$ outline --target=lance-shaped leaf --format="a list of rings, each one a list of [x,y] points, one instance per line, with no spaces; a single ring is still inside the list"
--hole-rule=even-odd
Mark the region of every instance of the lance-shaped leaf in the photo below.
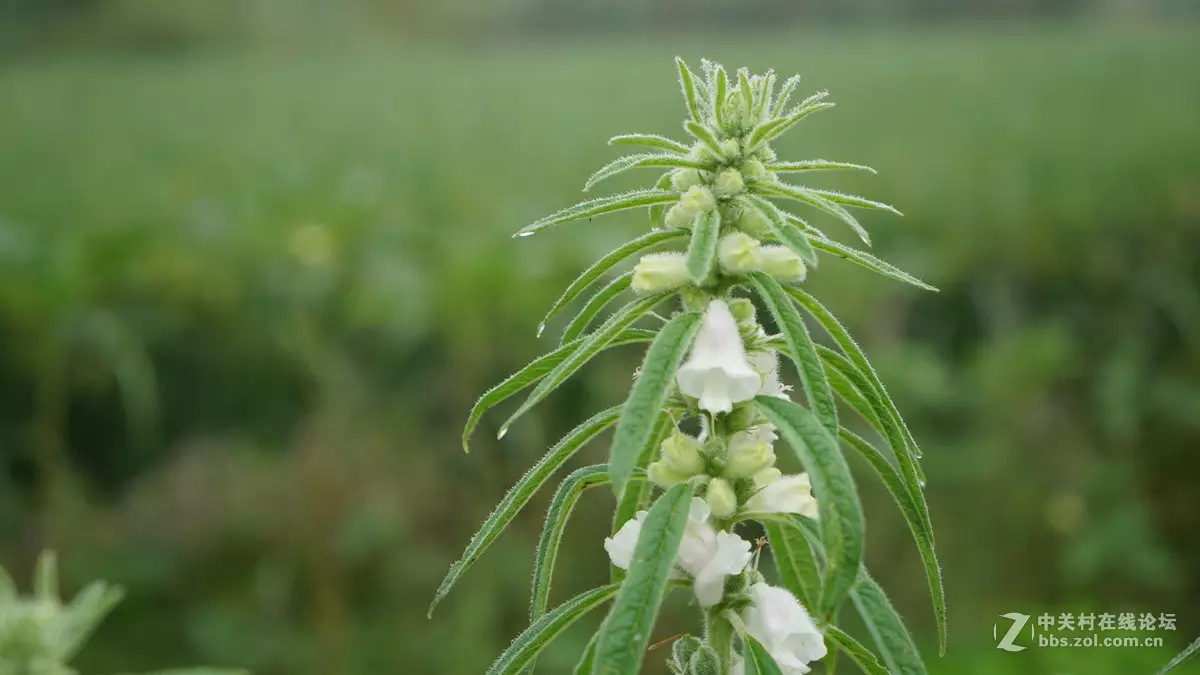
[[[622,495],[626,482],[636,466],[654,430],[655,424],[677,370],[687,353],[700,323],[701,314],[690,312],[673,317],[661,330],[647,351],[640,373],[630,393],[615,432],[608,465],[614,492],[618,497]]]
[[[720,212],[716,209],[697,215],[694,221],[692,235],[687,253],[686,264],[690,276],[695,283],[702,285],[709,279],[715,269],[717,249],[721,224]]]
[[[514,236],[528,236],[544,229],[564,223],[618,211],[673,202],[679,198],[679,192],[656,189],[643,189],[585,201],[559,211],[521,229]]]
[[[776,162],[766,165],[765,169],[770,172],[782,173],[816,171],[827,170],[864,170],[874,174],[878,172],[870,166],[817,159],[811,160]]]
[[[611,599],[619,591],[615,584],[587,591],[564,603],[531,625],[515,639],[508,648],[493,664],[485,675],[517,675],[549,644],[569,626],[592,610]]]
[[[880,656],[889,673],[896,675],[926,675],[927,671],[914,642],[903,622],[878,584],[863,570],[853,592],[851,598],[878,647]]]
[[[779,94],[774,103],[771,112],[771,117],[776,118],[780,117],[789,100],[792,93],[802,78],[798,75],[794,75],[786,79],[780,90]]]
[[[709,128],[697,122],[688,120],[684,125],[685,129],[693,136],[702,143],[716,156],[725,160],[729,159],[721,148],[720,143]]]
[[[73,598],[64,616],[64,624],[60,625],[57,643],[58,655],[63,662],[70,661],[84,645],[103,620],[121,600],[125,594],[122,590],[102,582],[93,582]]]
[[[655,134],[635,133],[615,136],[609,139],[608,144],[613,145],[632,145],[650,147],[679,154],[686,154],[691,150],[688,146],[667,137]]]
[[[776,118],[758,125],[751,133],[747,142],[747,153],[753,152],[784,133],[812,113],[836,106],[832,103],[814,102],[801,108],[785,117]]]
[[[744,675],[782,675],[781,669],[762,644],[749,635],[744,635],[743,639]]]
[[[870,240],[869,235],[856,218],[840,205],[831,201],[820,195],[814,193],[811,189],[782,182],[754,180],[749,182],[750,188],[754,193],[767,196],[790,198],[812,206],[843,221],[869,246]]]
[[[682,58],[676,57],[676,62],[679,73],[679,80],[682,92],[690,115],[692,119],[697,122],[702,122],[702,118],[697,99],[696,85],[692,73]]]
[[[474,406],[469,415],[462,434],[463,450],[468,452],[468,444],[470,436],[485,412],[531,384],[538,381],[561,363],[582,344],[582,340],[577,339],[535,360],[485,393]],[[638,342],[650,342],[656,334],[651,331],[631,328],[624,331],[607,346],[611,347]]]
[[[840,434],[841,439],[860,453],[876,471],[900,508],[911,531],[921,557],[925,571],[932,601],[939,635],[939,649],[944,654],[946,639],[946,615],[944,589],[941,571],[935,552],[933,533],[928,520],[928,511],[922,495],[909,489],[898,472],[881,452],[864,439],[843,428]]]
[[[818,321],[834,340],[842,351],[867,378],[879,396],[883,405],[894,415],[903,432],[907,445],[914,456],[918,458],[922,455],[916,442],[891,398],[865,355],[838,320],[812,296],[795,287],[788,287],[784,289]]]
[[[928,284],[867,252],[852,248],[832,240],[819,238],[810,242],[814,248],[830,253],[887,277],[916,286],[925,290],[937,292],[937,288]]]
[[[787,219],[786,214],[770,201],[760,196],[750,195],[745,199],[752,207],[758,209],[766,221],[771,232],[775,238],[798,255],[810,265],[816,267],[819,261],[808,236],[795,225]]]
[[[648,224],[651,230],[656,230],[664,227],[664,215],[667,207],[665,203],[651,206],[647,209],[648,219]],[[668,190],[672,188],[672,178],[674,170],[662,173],[653,188],[661,190]],[[673,230],[675,228],[667,228]]]
[[[686,168],[701,170],[708,170],[710,166],[695,160],[684,157],[673,153],[651,153],[631,155],[619,158],[606,165],[594,173],[585,184],[584,191],[588,190],[597,183],[605,179],[634,168],[659,167]]]
[[[836,626],[831,625],[826,628],[826,638],[847,654],[867,675],[890,675],[874,654],[852,637]]]
[[[630,564],[628,575],[621,585],[612,609],[600,627],[593,671],[594,675],[638,675],[657,615],[665,596],[675,557],[686,525],[692,497],[692,485],[685,483],[671,488],[652,506],[643,522]]]
[[[622,245],[590,266],[571,283],[550,309],[538,327],[536,335],[541,336],[547,323],[558,313],[612,268],[628,258],[648,250],[661,243],[682,237],[687,233],[681,230],[655,230]]]
[[[509,491],[471,540],[465,550],[461,559],[453,565],[439,587],[429,609],[429,615],[462,575],[489,547],[528,502],[545,481],[590,440],[617,421],[622,408],[618,406],[600,412],[571,431],[547,452]]]
[[[821,573],[812,550],[802,531],[789,521],[777,521],[763,519],[762,524],[767,535],[780,580],[785,587],[802,600],[806,607],[817,608],[820,599]]]
[[[821,538],[827,553],[827,563],[824,571],[820,609],[827,616],[832,616],[845,598],[859,572],[863,556],[864,536],[862,509],[850,471],[835,439],[812,413],[790,401],[768,396],[757,396],[755,400],[757,407],[778,430],[795,452],[811,479],[819,506]]]
[[[749,277],[782,334],[787,344],[785,352],[793,361],[799,373],[806,398],[819,420],[831,436],[835,436],[839,427],[836,402],[830,387],[823,365],[801,316],[794,304],[775,279],[761,272],[750,272]]]
[[[573,675],[592,675],[594,665],[597,639],[600,634],[594,633],[590,639],[582,655],[573,672]]]
[[[715,121],[717,128],[723,131],[727,129],[724,117],[724,108],[727,96],[728,82],[726,72],[722,66],[716,65],[713,70],[714,78],[714,93],[712,98],[713,110],[713,120]]]
[[[632,272],[628,272],[614,279],[594,294],[564,329],[561,340],[564,344],[572,341],[582,336],[594,319],[617,297],[630,287],[632,278]]]
[[[636,513],[649,505],[651,486],[648,481],[641,481],[636,485],[626,489],[617,499],[617,505],[613,515],[612,531],[614,535],[627,521],[636,517]],[[651,462],[656,458],[661,444],[675,427],[675,423],[667,412],[660,412],[654,430],[638,458],[635,468],[635,475],[639,472],[646,470]],[[624,578],[625,571],[612,564],[611,569],[612,580],[616,582]]]
[[[826,190],[811,188],[805,188],[810,192],[820,196],[834,203],[875,210],[885,210],[893,213],[897,215],[904,215],[894,207],[884,203],[871,200],[858,196],[830,190]]]
[[[618,336],[665,298],[668,294],[660,293],[636,300],[626,305],[612,315],[598,328],[592,333],[581,339],[581,344],[567,355],[559,364],[542,379],[518,409],[500,428],[498,437],[503,437],[509,428],[519,417],[539,403],[563,382],[598,353],[602,351]]]
[[[1160,670],[1158,675],[1164,675],[1194,658],[1200,653],[1200,637],[1187,647]]]

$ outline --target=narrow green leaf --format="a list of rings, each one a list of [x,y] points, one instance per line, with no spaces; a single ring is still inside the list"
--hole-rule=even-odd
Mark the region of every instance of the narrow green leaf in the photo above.
[[[676,62],[679,73],[679,78],[680,84],[690,116],[696,122],[702,122],[701,113],[697,101],[696,87],[692,73],[681,57],[676,57]]]
[[[464,552],[462,558],[451,567],[438,589],[429,609],[429,616],[462,575],[487,549],[515,517],[546,480],[590,440],[616,422],[621,413],[621,406],[615,406],[599,413],[572,430],[547,452],[509,491],[473,537]]]
[[[812,550],[802,532],[789,522],[764,520],[762,524],[769,540],[773,557],[781,582],[786,588],[803,601],[806,608],[818,608],[820,598],[821,574]]]
[[[885,210],[893,213],[897,215],[904,215],[893,206],[884,203],[871,200],[855,195],[848,194],[835,191],[811,188],[805,188],[812,193],[820,196],[834,203],[875,210]]]
[[[880,395],[881,401],[895,417],[901,428],[910,450],[915,457],[921,457],[920,449],[891,398],[865,355],[838,320],[812,296],[795,287],[787,287],[785,290],[804,307],[821,324],[842,350],[862,373],[867,377],[873,388]]]
[[[549,644],[574,622],[617,594],[618,588],[615,584],[587,591],[564,603],[532,624],[514,640],[508,648],[490,667],[485,675],[515,675],[523,669]]]
[[[687,131],[701,142],[716,156],[723,159],[728,159],[721,148],[720,143],[709,129],[705,126],[699,123],[690,120],[685,122],[684,126]]]
[[[749,277],[783,335],[788,347],[785,352],[793,361],[800,376],[807,401],[830,436],[836,436],[839,426],[836,403],[823,366],[810,335],[798,310],[776,280],[763,272],[749,272]]]
[[[654,230],[626,243],[604,256],[589,267],[575,279],[555,302],[539,325],[537,331],[539,337],[542,333],[547,323],[559,312],[607,272],[620,263],[630,257],[648,250],[659,244],[682,237],[687,233],[680,230]]]
[[[763,645],[751,636],[745,635],[743,645],[743,654],[745,675],[782,675],[781,669]]]
[[[594,294],[565,328],[560,341],[565,344],[578,338],[583,334],[594,319],[607,307],[610,302],[630,287],[633,272],[627,272],[613,280]]]
[[[835,439],[812,413],[790,401],[768,396],[759,396],[754,399],[758,408],[778,430],[795,452],[811,478],[819,505],[821,538],[827,553],[827,558],[819,607],[826,616],[833,615],[853,585],[861,566],[864,543],[863,515],[857,491],[845,460]]]
[[[750,189],[755,193],[767,196],[790,198],[812,206],[843,221],[869,246],[870,240],[869,235],[856,218],[840,205],[833,202],[820,195],[814,193],[811,189],[782,182],[754,180],[749,182]]]
[[[628,170],[636,168],[657,167],[687,168],[701,170],[706,170],[712,167],[698,161],[672,153],[646,153],[626,156],[616,159],[595,172],[585,183],[584,191],[588,190],[598,182]]]
[[[595,199],[582,202],[557,212],[523,228],[514,235],[520,237],[528,236],[550,227],[564,223],[618,211],[673,202],[679,198],[679,193],[673,191],[654,189],[643,189]]]
[[[670,488],[650,509],[643,523],[625,581],[621,585],[613,606],[599,629],[593,675],[638,675],[657,615],[665,596],[675,557],[686,525],[692,497],[692,485],[685,483]]]
[[[470,436],[485,412],[531,384],[539,380],[556,367],[582,344],[582,340],[574,340],[535,360],[488,391],[482,396],[471,410],[462,435],[463,450],[467,453]],[[656,333],[640,329],[627,329],[607,345],[611,347],[638,342],[650,342]]]
[[[652,230],[664,229],[664,215],[667,207],[664,203],[650,206],[647,210],[649,228]],[[672,170],[662,173],[654,185],[654,189],[663,190],[668,190],[672,188],[672,176],[675,171]],[[669,230],[675,230],[675,228],[665,228]]]
[[[754,98],[754,89],[751,82],[748,69],[743,67],[738,69],[737,74],[739,82],[739,91],[743,99],[746,110],[753,111],[755,101]]]
[[[591,675],[594,667],[596,647],[597,640],[599,636],[597,631],[590,639],[580,659],[573,672],[573,675]]]
[[[852,637],[833,624],[826,628],[826,638],[835,644],[843,651],[868,675],[889,675],[888,671],[871,652]]]
[[[626,489],[617,500],[617,505],[613,516],[612,531],[613,535],[629,520],[634,518],[637,512],[648,507],[651,489],[649,481],[641,481],[635,489]],[[674,422],[666,412],[660,412],[654,430],[639,456],[635,466],[635,472],[644,471],[657,456],[661,444],[675,427]],[[624,578],[624,570],[611,564],[612,581],[617,582]]]
[[[881,452],[864,439],[843,428],[840,435],[842,440],[860,453],[877,472],[903,514],[919,551],[926,574],[939,634],[939,645],[943,652],[946,639],[946,616],[944,587],[940,566],[936,557],[933,533],[928,518],[928,511],[923,498],[919,491],[915,494],[908,488],[898,472]]]
[[[838,162],[818,159],[813,160],[778,162],[766,165],[765,169],[770,172],[780,173],[828,170],[864,170],[874,174],[878,172],[871,167],[857,164]]]
[[[687,253],[686,265],[690,276],[696,284],[701,285],[710,278],[715,268],[717,247],[720,234],[721,220],[718,209],[714,209],[698,215],[694,221],[692,235]]]
[[[829,108],[835,107],[835,103],[815,103],[806,106],[785,117],[773,119],[757,126],[751,133],[747,142],[747,152],[753,152],[781,135],[797,124],[806,117],[815,112]]]
[[[634,145],[654,148],[680,154],[686,154],[691,150],[688,146],[667,137],[655,134],[635,133],[615,136],[609,139],[608,144],[613,145]]]
[[[819,262],[808,236],[786,218],[786,214],[769,200],[757,195],[749,195],[746,200],[762,214],[775,238],[798,255],[810,265],[815,268]]]
[[[45,550],[39,555],[36,566],[34,582],[34,596],[41,601],[52,601],[57,603],[60,599],[57,557],[54,551]]]
[[[776,118],[780,117],[789,100],[792,93],[802,78],[798,75],[793,75],[785,81],[775,102],[771,111],[771,118]]]
[[[655,424],[677,370],[686,355],[700,323],[701,314],[694,312],[677,315],[664,326],[648,349],[638,377],[630,393],[615,432],[608,464],[614,492],[618,497],[622,495],[627,480],[635,467],[654,429]]]
[[[863,570],[853,592],[851,598],[867,626],[879,650],[879,654],[888,672],[897,675],[926,675],[927,671],[914,642],[903,622],[877,583]]]
[[[1175,668],[1185,663],[1200,654],[1200,637],[1187,647],[1178,655],[1167,664],[1163,669],[1159,671],[1158,675],[1164,675]]]
[[[762,121],[765,116],[772,97],[776,80],[776,75],[773,69],[768,70],[760,82],[760,86],[755,93],[755,100],[752,112],[752,117],[755,123]]]
[[[608,318],[599,328],[581,339],[581,344],[567,355],[555,368],[539,381],[537,385],[522,404],[499,429],[498,437],[503,437],[511,425],[521,416],[543,400],[555,389],[588,361],[603,350],[618,336],[656,305],[666,298],[668,294],[660,293],[636,300],[624,306]]]
[[[119,588],[111,586],[103,582],[93,582],[83,589],[71,602],[65,615],[66,620],[59,630],[58,641],[59,654],[63,662],[70,661],[84,645],[93,632],[97,629],[102,621],[123,598],[124,592]]]
[[[928,284],[867,252],[852,248],[835,241],[827,239],[818,239],[811,242],[813,247],[830,253],[887,277],[916,286],[925,290],[937,292],[937,288]]]
[[[723,109],[726,101],[728,84],[726,72],[722,66],[718,65],[714,67],[714,77],[713,118],[716,124],[717,128],[723,131],[727,130]]]
[[[536,550],[530,609],[531,623],[546,613],[559,544],[567,522],[579,498],[587,488],[608,483],[607,465],[599,464],[580,468],[573,472],[561,483],[548,508],[546,521]]]

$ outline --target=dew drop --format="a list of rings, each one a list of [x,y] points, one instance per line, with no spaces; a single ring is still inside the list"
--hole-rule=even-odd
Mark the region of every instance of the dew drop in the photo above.
[[[506,434],[508,429],[506,425],[500,429],[497,435],[497,439],[503,439]]]
[[[536,335],[535,337],[539,337],[540,338],[545,328],[545,323],[542,323],[538,325]]]
[[[534,234],[534,232],[522,232],[517,234],[518,237],[526,237],[530,236]]]

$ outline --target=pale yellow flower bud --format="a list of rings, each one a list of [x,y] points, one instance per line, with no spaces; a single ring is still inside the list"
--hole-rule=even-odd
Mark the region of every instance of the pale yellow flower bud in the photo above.
[[[663,460],[674,473],[690,477],[705,470],[705,461],[700,452],[699,444],[696,439],[680,432],[675,432],[662,443]]]
[[[769,224],[764,215],[758,208],[744,208],[736,222],[736,227],[743,232],[755,237],[762,237],[767,235],[771,232]]]
[[[726,474],[732,477],[751,477],[774,465],[776,458],[769,444],[764,442],[751,445],[745,445],[734,449],[726,467]]]
[[[732,168],[728,168],[718,174],[714,183],[713,190],[719,195],[723,197],[731,197],[741,194],[745,189],[745,184],[741,173],[736,169]]]
[[[738,505],[736,495],[728,481],[721,478],[715,478],[709,483],[706,502],[713,516],[720,518],[726,518],[734,514],[737,510]]]
[[[678,205],[693,216],[710,211],[716,208],[716,201],[714,195],[707,187],[700,185],[694,185],[686,190],[681,197]]]
[[[680,253],[654,253],[643,256],[634,268],[631,285],[635,293],[653,293],[671,290],[684,286],[690,282],[690,277],[686,265],[686,257]]]
[[[669,208],[664,217],[665,224],[672,228],[681,229],[690,228],[692,224],[696,214],[678,203]]]
[[[678,190],[683,191],[702,183],[700,173],[697,169],[678,169],[672,173],[671,180],[673,186]]]
[[[728,158],[732,159],[740,156],[740,147],[736,139],[727,139],[720,142],[720,147],[724,155]]]
[[[741,232],[735,232],[722,238],[718,245],[718,259],[721,266],[727,272],[736,274],[758,269],[761,263],[759,253],[761,246],[757,240]]]
[[[652,482],[661,487],[667,488],[687,481],[689,477],[681,475],[675,472],[663,461],[657,461],[650,464],[647,471],[648,477]]]
[[[761,249],[760,254],[762,271],[782,281],[799,281],[804,279],[806,275],[806,267],[804,261],[792,250],[783,246],[766,246]]]
[[[743,161],[740,168],[744,177],[751,179],[762,177],[766,172],[764,163],[757,159],[751,158]]]
[[[736,298],[731,300],[727,303],[731,312],[739,326],[753,323],[756,318],[756,311],[753,302],[747,298]]]
[[[769,467],[758,472],[752,477],[756,488],[762,489],[774,483],[782,477],[782,472],[778,469],[774,467]]]

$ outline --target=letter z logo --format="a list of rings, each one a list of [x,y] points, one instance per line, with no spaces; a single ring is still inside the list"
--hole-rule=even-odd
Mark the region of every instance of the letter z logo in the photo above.
[[[1012,652],[1017,652],[1025,650],[1025,646],[1014,645],[1014,641],[1019,635],[1031,617],[1028,615],[1017,613],[1007,613],[1000,616],[1009,619],[1013,622],[1010,628],[998,642],[997,647],[999,649]],[[993,638],[997,640],[997,624],[993,625]]]

